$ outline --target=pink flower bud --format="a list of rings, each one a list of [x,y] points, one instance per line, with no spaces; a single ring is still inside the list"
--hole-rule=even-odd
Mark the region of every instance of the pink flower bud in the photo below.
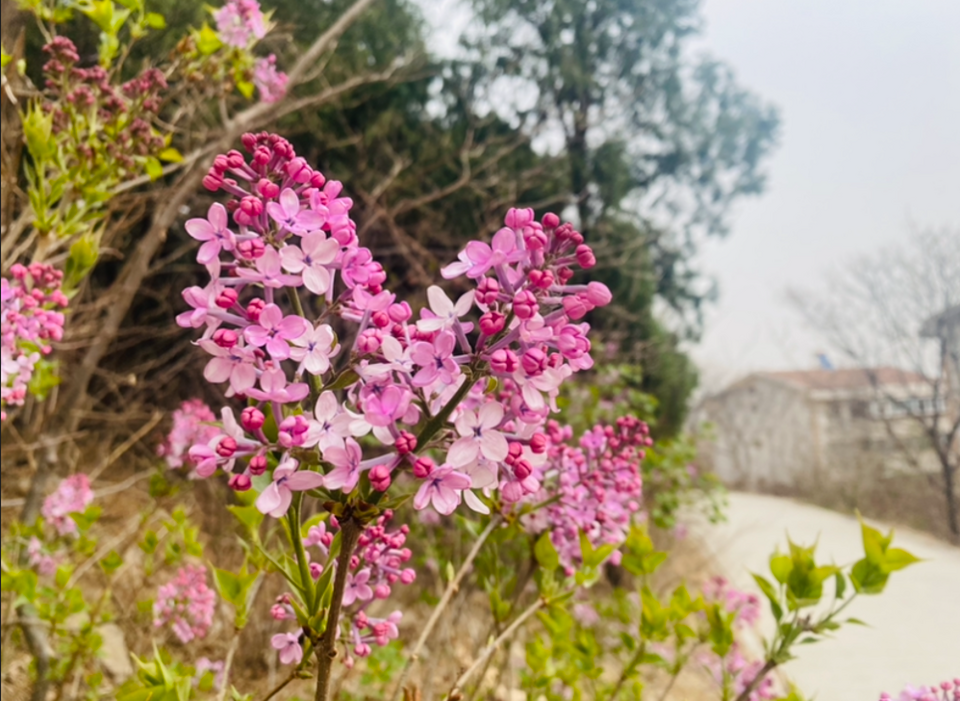
[[[386,465],[381,464],[372,468],[369,474],[369,478],[372,486],[378,491],[386,491],[391,485],[391,478],[390,471]]]
[[[391,589],[388,585],[384,583],[377,586],[374,590],[374,595],[376,599],[380,600],[384,600],[389,598],[391,593]]]
[[[372,316],[372,323],[379,329],[384,329],[392,324],[389,314],[385,311],[377,311]]]
[[[263,197],[267,199],[276,199],[280,194],[280,187],[271,181],[262,178],[257,184],[256,188],[258,193]]]
[[[255,407],[246,407],[241,414],[241,426],[247,431],[252,433],[261,429],[265,422],[265,416],[260,410]]]
[[[260,316],[266,305],[265,300],[257,298],[251,301],[247,307],[246,310],[247,317],[253,322],[259,321]]]
[[[234,456],[238,448],[236,440],[229,436],[223,438],[218,444],[215,452],[221,457],[228,460]]]
[[[539,306],[536,298],[534,294],[528,290],[522,290],[515,295],[513,302],[513,308],[517,317],[521,319],[531,319],[539,310]]]
[[[310,563],[309,567],[311,578],[315,581],[319,580],[323,573],[324,567],[319,563],[314,562]]]
[[[357,341],[357,349],[363,354],[371,354],[380,349],[382,342],[380,333],[374,329],[368,329],[360,335]]]
[[[274,620],[278,621],[282,621],[286,620],[288,614],[284,606],[279,604],[275,604],[271,609],[271,616]]]
[[[513,229],[521,229],[528,226],[534,222],[535,218],[535,214],[533,209],[523,209],[511,208],[506,215],[505,222],[507,226]]]
[[[549,289],[555,282],[554,274],[548,270],[541,270],[535,269],[530,271],[528,276],[531,283],[532,284],[539,289],[544,290]]]
[[[540,251],[546,249],[549,240],[545,232],[539,229],[530,228],[524,231],[524,240],[528,249],[532,251]]]
[[[556,214],[552,213],[548,213],[543,216],[542,223],[545,229],[553,229],[557,228],[560,224],[560,218]]]
[[[559,280],[561,284],[567,284],[571,280],[574,275],[574,271],[568,267],[564,266],[559,268],[556,272]]]
[[[579,296],[572,296],[563,298],[563,305],[565,313],[573,320],[581,319],[591,310],[586,301]]]
[[[499,282],[495,278],[487,277],[481,280],[477,287],[476,294],[476,299],[481,303],[489,306],[496,303],[500,290]]]
[[[218,329],[213,335],[212,339],[220,348],[229,349],[237,345],[239,338],[238,334],[234,331],[229,329]]]
[[[598,282],[589,282],[586,297],[595,307],[601,307],[609,305],[612,301],[613,297],[608,287],[602,283]]]
[[[395,447],[400,455],[406,455],[415,451],[417,447],[417,438],[411,433],[403,430],[395,443]]]
[[[246,162],[243,154],[236,150],[232,150],[226,155],[227,167],[234,169],[239,169],[244,167]]]
[[[529,462],[521,459],[517,461],[513,466],[514,473],[518,479],[522,481],[527,479],[532,473],[533,469]]]
[[[421,457],[414,463],[413,472],[414,476],[420,479],[425,479],[431,475],[435,468],[435,463],[428,457]]]
[[[202,182],[203,187],[210,192],[217,192],[223,185],[223,178],[212,169],[203,179]]]
[[[522,457],[523,451],[523,445],[517,442],[512,442],[509,444],[508,455],[505,461],[508,465],[513,465],[516,461]]]
[[[236,247],[237,251],[241,258],[248,260],[256,260],[263,256],[265,252],[265,244],[260,238],[250,239],[239,242]]]
[[[249,460],[249,466],[248,464],[249,471],[252,476],[260,476],[266,473],[268,466],[268,462],[266,456],[262,455],[256,455]]]
[[[245,474],[232,474],[229,479],[229,485],[235,492],[244,492],[249,491],[252,487],[252,482],[250,477]]]
[[[531,376],[537,376],[543,373],[547,367],[547,355],[543,350],[536,348],[530,348],[522,357],[521,363],[526,373]]]
[[[416,571],[408,568],[401,572],[400,580],[403,584],[408,585],[413,583],[416,579]]]
[[[412,316],[412,311],[410,305],[406,302],[400,302],[402,303],[392,304],[388,309],[388,315],[392,321],[399,324],[409,320]]]
[[[496,351],[491,355],[490,362],[491,369],[498,374],[511,374],[519,368],[519,360],[514,352],[508,349],[501,349]]]
[[[589,246],[581,244],[576,248],[576,258],[581,267],[585,269],[589,269],[595,266],[597,261],[592,249]]]
[[[505,326],[506,318],[502,313],[490,311],[481,316],[479,324],[481,332],[486,336],[493,336],[501,332]]]
[[[262,200],[260,198],[251,196],[245,196],[240,202],[239,208],[241,212],[251,219],[258,217],[262,214],[264,208]]]
[[[218,296],[216,300],[216,305],[222,309],[228,309],[238,302],[238,294],[236,290],[232,288],[226,288]]]
[[[314,171],[311,176],[310,183],[311,187],[319,189],[324,187],[326,180],[325,176],[322,173]]]
[[[538,433],[533,436],[530,440],[530,448],[534,454],[543,454],[547,448],[547,439],[544,434]]]

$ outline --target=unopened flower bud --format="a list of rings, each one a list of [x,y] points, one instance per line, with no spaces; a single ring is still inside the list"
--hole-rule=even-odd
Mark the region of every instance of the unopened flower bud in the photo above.
[[[248,465],[249,471],[252,476],[260,476],[266,473],[268,466],[268,462],[266,456],[262,455],[256,455],[250,459]]]
[[[406,455],[415,451],[417,447],[417,439],[415,435],[406,431],[402,431],[396,441],[395,446],[400,455]]]
[[[250,477],[245,474],[232,474],[229,479],[229,485],[235,492],[244,492],[249,491],[252,487],[252,482]]]
[[[496,351],[491,355],[490,362],[491,369],[498,374],[511,374],[519,368],[519,360],[514,352],[508,349],[501,349]]]
[[[222,309],[228,309],[238,302],[238,294],[236,290],[232,288],[225,288],[218,296],[216,300],[216,305]]]
[[[531,319],[539,310],[539,306],[536,298],[534,294],[528,290],[522,290],[515,295],[513,302],[513,308],[517,317],[521,319]]]
[[[236,440],[228,436],[222,439],[217,445],[216,452],[219,456],[225,459],[229,459],[234,456],[238,448]]]
[[[246,407],[241,414],[241,426],[248,432],[255,432],[262,428],[265,422],[265,416],[257,407]]]
[[[414,463],[413,474],[420,479],[425,479],[431,475],[435,467],[434,461],[427,457],[421,457]]]
[[[490,311],[481,316],[479,324],[481,332],[486,336],[493,336],[499,333],[505,328],[506,318],[502,313]]]

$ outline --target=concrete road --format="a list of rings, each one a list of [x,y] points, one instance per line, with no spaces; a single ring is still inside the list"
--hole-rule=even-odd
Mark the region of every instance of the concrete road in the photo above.
[[[850,615],[869,623],[869,628],[853,626],[840,630],[835,639],[800,647],[800,659],[786,665],[786,674],[810,697],[816,696],[817,701],[876,701],[884,690],[896,695],[907,684],[932,684],[960,676],[960,550],[932,537],[903,529],[897,531],[894,543],[926,561],[893,575],[886,592],[878,597],[862,597],[848,609]],[[787,533],[796,543],[809,544],[819,540],[818,561],[849,564],[863,557],[860,527],[856,519],[787,499],[732,492],[727,523],[715,526],[697,525],[693,531],[716,560],[717,568],[738,586],[758,591],[749,572],[761,572],[769,577],[768,558],[777,545],[786,550]],[[772,616],[764,622],[764,633],[772,630]],[[887,532],[883,524],[872,523]]]

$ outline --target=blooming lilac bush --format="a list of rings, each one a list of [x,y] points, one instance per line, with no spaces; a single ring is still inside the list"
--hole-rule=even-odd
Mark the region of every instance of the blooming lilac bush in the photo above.
[[[154,626],[158,628],[169,626],[174,634],[181,643],[186,644],[196,639],[206,637],[213,620],[217,595],[207,586],[207,573],[205,568],[189,565],[178,571],[175,578],[159,588],[153,608]]]
[[[881,694],[880,701],[960,701],[960,678],[952,681],[947,681],[935,686],[925,686],[917,687],[909,686],[898,696],[894,697],[887,693]]]

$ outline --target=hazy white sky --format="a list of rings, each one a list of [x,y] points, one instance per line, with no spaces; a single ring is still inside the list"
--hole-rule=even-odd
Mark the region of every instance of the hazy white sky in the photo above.
[[[906,236],[911,225],[960,225],[960,0],[702,0],[707,27],[698,48],[731,64],[743,83],[780,107],[783,120],[781,143],[769,163],[770,183],[765,196],[744,202],[737,208],[731,237],[708,244],[701,257],[702,268],[720,282],[721,300],[709,314],[704,343],[690,350],[704,371],[705,388],[710,391],[750,370],[812,366],[820,346],[783,301],[787,287],[815,287],[824,274],[844,260]],[[422,0],[426,16],[444,29],[435,36],[445,52],[452,51],[465,19],[459,0]]]
[[[710,244],[702,256],[703,267],[720,281],[722,299],[709,315],[705,341],[692,352],[703,368],[708,387],[753,369],[811,366],[819,344],[784,304],[783,293],[788,286],[815,286],[823,274],[845,259],[906,236],[910,225],[960,225],[960,0],[705,0],[704,9],[708,25],[703,44],[707,51],[730,62],[743,82],[781,107],[783,120],[781,145],[771,161],[769,189],[762,198],[740,204],[730,239]]]

